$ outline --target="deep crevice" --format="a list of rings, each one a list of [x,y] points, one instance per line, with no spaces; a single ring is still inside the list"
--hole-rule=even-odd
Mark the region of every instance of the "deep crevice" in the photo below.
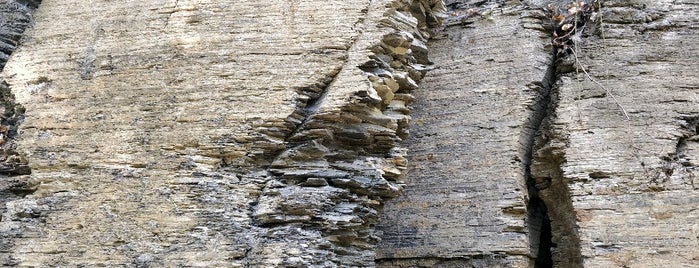
[[[550,30],[553,39],[549,66],[544,78],[535,86],[539,91],[534,103],[529,107],[532,111],[529,121],[529,127],[525,131],[524,168],[529,197],[527,222],[530,234],[530,248],[532,255],[532,263],[534,267],[582,267],[582,256],[580,250],[580,241],[577,231],[576,220],[569,189],[560,166],[565,162],[565,136],[554,127],[559,92],[556,84],[559,80],[559,76],[573,69],[566,59],[572,51],[572,36],[581,34],[592,11],[591,5],[583,1],[579,1],[566,6],[565,10],[573,10],[572,6],[577,5],[579,11],[565,13],[558,7],[551,6],[550,20],[544,19],[543,24],[551,23],[551,27],[544,25],[544,29]]]
[[[529,186],[529,190],[528,217],[527,216],[530,235],[530,244],[531,250],[535,255],[533,260],[535,268],[553,267],[553,262],[551,249],[556,245],[553,244],[552,237],[551,222],[549,218],[547,208],[543,200],[538,195],[538,190],[533,186]]]
[[[546,202],[539,196],[539,188],[546,189],[550,184],[550,179],[544,178],[536,179],[532,173],[532,166],[535,156],[537,150],[538,140],[542,138],[545,121],[550,118],[551,108],[555,109],[552,105],[552,101],[551,94],[553,83],[556,79],[556,66],[557,58],[555,48],[550,59],[551,61],[544,78],[537,86],[540,91],[535,102],[531,107],[532,113],[529,119],[529,127],[525,130],[527,135],[525,147],[525,154],[522,158],[524,159],[525,175],[528,191],[529,201],[527,205],[528,216],[527,220],[530,236],[530,249],[533,258],[534,266],[538,268],[553,267],[553,260],[551,248],[554,247],[551,230],[551,223]]]

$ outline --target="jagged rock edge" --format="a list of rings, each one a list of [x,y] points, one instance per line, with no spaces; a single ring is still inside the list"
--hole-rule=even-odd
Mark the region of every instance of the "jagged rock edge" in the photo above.
[[[566,161],[565,148],[569,147],[567,136],[556,131],[554,125],[556,120],[559,97],[558,87],[561,82],[561,76],[574,70],[575,61],[571,61],[575,39],[569,36],[581,34],[592,15],[594,2],[578,1],[562,7],[549,5],[551,27],[544,25],[543,29],[550,32],[552,36],[552,55],[546,75],[539,84],[533,86],[539,89],[537,98],[530,108],[532,111],[528,119],[529,127],[522,132],[525,148],[522,156],[528,188],[528,223],[529,227],[532,264],[535,267],[582,267],[583,263],[579,236],[576,224],[576,215],[573,207],[571,193],[561,165]],[[580,8],[579,11],[563,14],[559,11],[573,7]],[[543,18],[542,21],[545,25],[549,19]]]
[[[334,264],[364,266],[373,264],[373,246],[378,243],[379,237],[373,229],[385,199],[398,196],[404,184],[400,180],[407,165],[406,151],[397,144],[408,136],[407,128],[410,118],[408,106],[413,99],[409,92],[415,89],[429,68],[426,44],[433,30],[441,25],[446,10],[443,1],[427,0],[394,1],[380,22],[382,26],[392,30],[370,48],[372,54],[369,60],[359,66],[367,79],[367,87],[357,91],[346,99],[342,106],[331,111],[318,111],[309,109],[321,102],[329,87],[337,77],[339,70],[335,70],[328,82],[322,84],[322,90],[316,95],[303,97],[288,122],[295,124],[284,140],[286,149],[275,155],[267,169],[272,179],[268,181],[251,212],[254,226],[272,229],[301,229],[321,232],[323,242],[310,241],[313,256],[319,256],[316,248],[330,253],[319,253]],[[294,265],[298,260],[287,255],[281,264]],[[314,204],[309,207],[293,203],[300,200]],[[327,260],[305,264],[328,265]],[[255,253],[249,251],[245,258],[251,258]],[[252,265],[262,263],[247,262]]]
[[[23,106],[17,103],[10,87],[5,81],[0,80],[0,106],[2,110],[0,125],[0,176],[12,177],[30,174],[31,170],[26,160],[16,152],[17,145],[15,139],[18,134],[17,130],[23,119],[25,110]],[[33,25],[33,14],[41,1],[10,0],[0,4],[0,14],[2,18],[0,22],[0,70],[1,72],[9,57],[21,43],[25,30]],[[26,181],[16,178],[4,180],[0,188],[22,196],[32,191]],[[38,81],[37,83],[45,83],[45,81]]]
[[[18,126],[23,122],[25,107],[15,102],[15,97],[10,87],[4,80],[0,80],[0,108],[2,108],[0,124],[0,199],[0,216],[6,222],[6,217],[13,218],[19,222],[21,219],[23,226],[29,226],[39,221],[40,213],[36,210],[18,210],[9,205],[15,201],[23,198],[36,190],[36,186],[27,180],[26,175],[32,173],[27,160],[18,153],[16,140]],[[3,69],[8,59],[21,43],[27,29],[33,26],[33,13],[42,1],[9,0],[0,3],[0,73]],[[11,228],[3,231],[0,235],[1,243],[0,250],[5,251],[15,246],[11,238],[22,236],[23,228]],[[4,266],[14,266],[18,264],[16,259],[10,257],[2,260]]]

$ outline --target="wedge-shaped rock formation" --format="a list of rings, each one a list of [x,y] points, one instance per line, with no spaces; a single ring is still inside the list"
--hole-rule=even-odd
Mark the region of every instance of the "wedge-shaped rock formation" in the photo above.
[[[175,266],[329,266],[342,265],[371,266],[374,261],[373,245],[379,240],[373,228],[384,199],[398,195],[401,185],[398,179],[405,166],[404,151],[396,144],[405,136],[412,91],[428,69],[425,44],[431,29],[439,25],[444,7],[440,1],[330,1],[233,2],[180,0],[115,3],[88,3],[77,1],[44,1],[35,15],[34,26],[20,50],[13,54],[2,74],[15,98],[27,109],[16,136],[17,150],[28,162],[32,174],[13,178],[27,183],[21,195],[4,200],[2,260],[9,265],[29,266],[94,265]]]
[[[310,1],[55,1],[0,0],[0,114],[0,262],[3,266],[42,267],[562,267],[699,267],[698,171],[699,153],[698,7],[695,0],[657,1],[352,0]]]

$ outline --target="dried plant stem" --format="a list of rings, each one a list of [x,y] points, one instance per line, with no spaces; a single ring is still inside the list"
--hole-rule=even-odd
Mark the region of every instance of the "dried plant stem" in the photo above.
[[[593,78],[589,74],[584,67],[580,62],[576,52],[573,49],[573,54],[575,58],[575,61],[579,67],[590,81],[591,81],[602,89],[605,90],[606,94],[612,98],[615,103],[622,111],[624,115],[627,120],[631,120],[625,108],[621,105],[617,99],[612,93],[610,90],[605,87],[600,83]]]

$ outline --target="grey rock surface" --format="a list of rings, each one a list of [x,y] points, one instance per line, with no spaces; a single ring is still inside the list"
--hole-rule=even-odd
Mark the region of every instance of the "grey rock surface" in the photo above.
[[[414,94],[416,98],[412,135],[407,141],[410,161],[405,194],[387,203],[379,229],[385,232],[378,252],[379,266],[386,267],[692,267],[699,265],[696,202],[697,187],[696,146],[699,82],[695,75],[699,69],[696,44],[697,5],[692,1],[587,1],[589,14],[574,19],[572,5],[561,0],[551,8],[537,1],[507,2],[450,1],[453,22],[447,24],[447,38],[429,43],[437,67]],[[475,17],[489,8],[489,15],[483,19]],[[543,20],[535,12],[548,9]],[[535,28],[549,36],[535,35]],[[516,194],[522,189],[528,190],[528,195]],[[550,36],[555,28],[559,37]]]
[[[698,7],[695,0],[630,1],[382,0],[360,1],[201,1],[177,0],[104,2],[0,0],[0,64],[7,64],[0,74],[2,118],[0,125],[0,262],[4,266],[35,267],[373,267],[699,267],[699,179],[699,88]]]
[[[697,134],[699,123],[699,63],[699,48],[695,45],[699,39],[699,8],[696,1],[602,1],[597,23],[583,36],[578,48],[578,70],[561,77],[557,85],[558,105],[551,126],[552,133],[564,144],[560,150],[566,160],[560,165],[563,181],[568,185],[575,213],[585,267],[699,267],[699,212],[696,205],[699,200]],[[582,67],[607,90],[589,80]],[[628,114],[629,119],[625,119],[623,108]],[[618,100],[616,104],[610,93]]]
[[[461,258],[470,263],[470,259],[494,259],[488,266],[497,264],[505,266],[526,267],[529,262],[529,242],[527,226],[527,191],[524,160],[526,153],[527,138],[533,131],[529,122],[533,117],[531,107],[538,99],[552,59],[551,52],[544,49],[550,42],[550,36],[530,25],[540,25],[545,17],[536,9],[517,6],[497,11],[492,20],[476,16],[466,27],[460,22],[445,29],[446,38],[430,42],[431,55],[436,67],[414,93],[416,97],[410,136],[407,141],[410,167],[406,177],[407,188],[403,194],[386,205],[380,228],[385,232],[377,257],[381,259],[397,259],[423,257]]]
[[[372,266],[374,261],[373,247],[379,239],[373,230],[383,199],[397,195],[402,185],[397,180],[405,166],[404,151],[397,146],[407,124],[409,93],[426,72],[425,42],[431,29],[440,23],[443,7],[440,1],[223,2],[181,0],[111,3],[87,3],[83,1],[44,1],[34,16],[34,28],[25,34],[29,38],[12,56],[1,75],[14,98],[26,108],[16,139],[18,153],[27,159],[32,174],[10,178],[25,183],[23,188],[14,187],[4,192],[2,222],[3,245],[0,257],[4,264],[20,266],[256,266]]]

